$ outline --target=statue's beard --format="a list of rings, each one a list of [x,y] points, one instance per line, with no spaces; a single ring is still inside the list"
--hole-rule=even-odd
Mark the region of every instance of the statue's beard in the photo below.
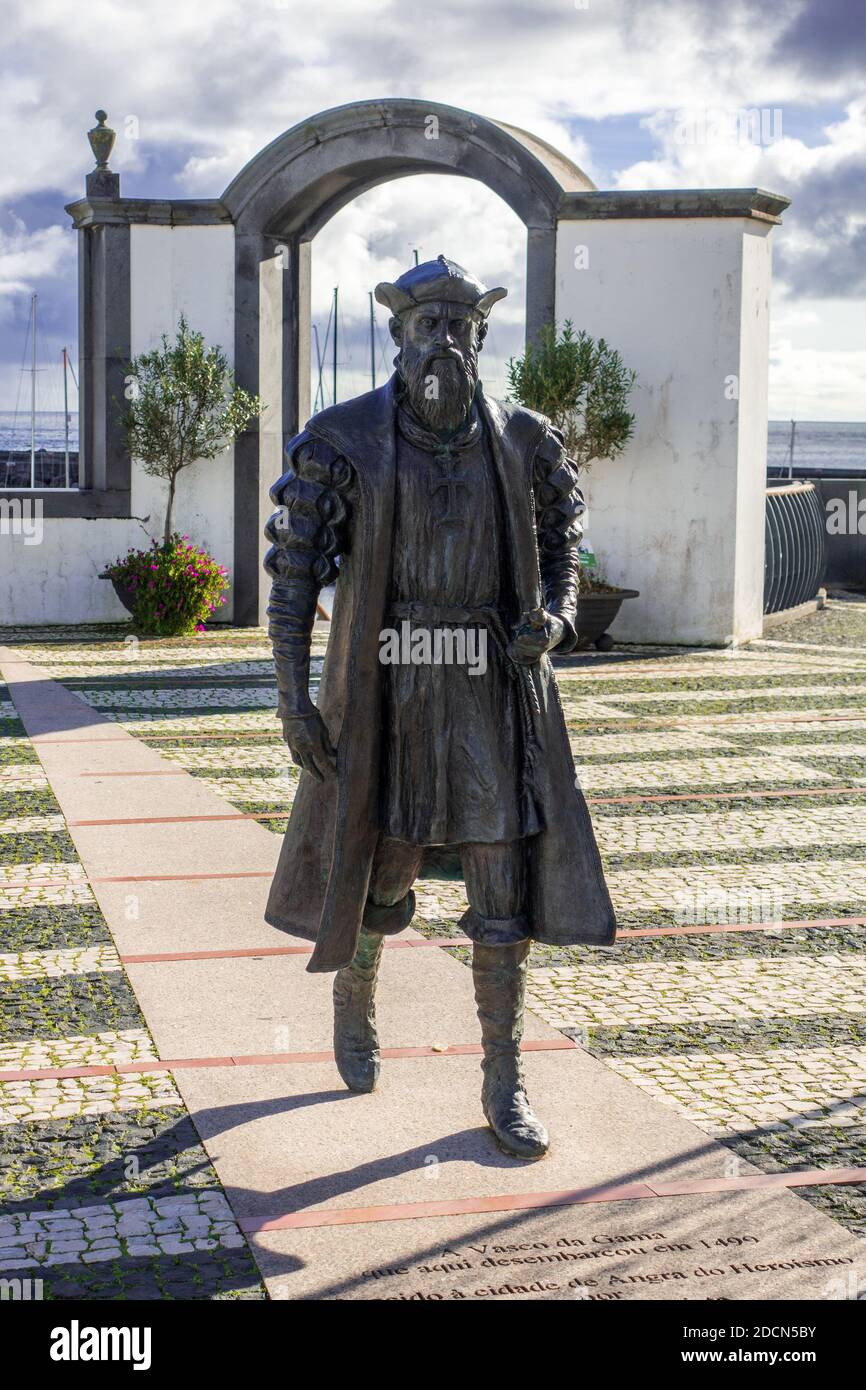
[[[444,354],[441,349],[419,352],[404,345],[397,360],[398,369],[406,387],[410,405],[415,414],[430,428],[438,432],[456,431],[467,417],[475,392],[478,376],[478,359],[476,350],[468,349],[465,354],[455,349]]]

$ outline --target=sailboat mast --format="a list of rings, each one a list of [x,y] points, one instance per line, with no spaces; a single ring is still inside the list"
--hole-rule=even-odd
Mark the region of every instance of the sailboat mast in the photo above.
[[[333,364],[332,368],[333,382],[333,402],[337,404],[337,372],[338,332],[337,314],[338,304],[338,287],[334,287],[333,312],[333,327],[334,331],[333,338]]]
[[[31,299],[31,437],[30,484],[31,488],[35,488],[36,418],[36,385],[37,363],[37,296],[34,292]]]
[[[68,361],[67,347],[62,348],[63,368],[64,427],[65,486],[68,490],[70,486],[69,428],[68,395],[67,367]]]
[[[369,292],[370,308],[370,352],[371,380],[372,390],[376,388],[375,342],[375,324],[373,291]]]
[[[316,392],[314,402],[314,414],[319,408],[319,402],[321,397],[321,408],[324,409],[325,404],[323,386],[323,374],[325,363],[319,337],[318,325],[314,324],[313,329],[316,356],[318,372]]]

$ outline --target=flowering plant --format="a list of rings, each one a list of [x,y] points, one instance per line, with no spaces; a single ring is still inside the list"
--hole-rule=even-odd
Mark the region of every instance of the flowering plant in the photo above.
[[[165,544],[153,541],[147,550],[130,549],[126,555],[107,567],[102,577],[112,580],[122,599],[130,609],[137,629],[148,635],[162,637],[182,635],[204,630],[205,622],[218,606],[226,602],[227,570],[205,551],[191,544],[188,537],[173,533]]]

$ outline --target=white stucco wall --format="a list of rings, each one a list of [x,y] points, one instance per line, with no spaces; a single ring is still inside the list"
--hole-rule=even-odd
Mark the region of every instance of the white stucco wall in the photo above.
[[[264,407],[259,424],[260,463],[258,493],[258,559],[261,567],[269,544],[263,528],[274,510],[269,495],[270,486],[284,473],[282,420],[283,366],[283,265],[280,255],[261,261],[259,273],[260,307],[260,364],[259,395]],[[270,595],[270,583],[262,583],[259,592],[259,624],[267,626],[266,610]]]
[[[0,516],[0,621],[19,625],[119,621],[127,617],[110,584],[97,578],[102,569],[131,546],[142,546],[161,534],[164,517],[165,483],[148,477],[133,460],[131,519],[43,519],[40,543],[29,543],[20,528]],[[191,326],[203,332],[207,343],[220,343],[232,363],[234,346],[234,234],[232,226],[171,227],[138,225],[131,227],[131,347],[133,356],[157,345],[163,331],[172,337],[182,310]],[[215,460],[193,464],[179,479],[175,508],[176,528],[204,546],[231,572],[233,557],[233,450]],[[219,615],[231,617],[231,595]]]
[[[34,531],[35,517],[31,511],[24,535],[17,525],[7,530],[0,518],[0,594],[2,598],[2,623],[28,625],[115,622],[129,617],[116,598],[109,582],[97,578],[102,569],[130,546],[146,543],[141,527],[126,519],[48,518]],[[14,499],[30,506],[21,493]],[[39,536],[38,542],[29,542],[26,535]]]
[[[763,623],[764,565],[769,354],[769,311],[772,239],[759,223],[747,223],[742,245],[741,328],[739,386],[738,483],[736,528],[737,542],[735,560],[735,632],[737,636],[749,637],[761,634]]]
[[[766,447],[767,300],[769,285],[769,226],[742,218],[659,218],[565,221],[558,226],[556,316],[615,346],[639,377],[631,400],[636,419],[635,436],[618,461],[595,463],[583,479],[590,510],[588,531],[606,576],[614,583],[641,590],[641,598],[626,602],[613,630],[622,640],[712,644],[759,635],[761,628],[763,565],[763,500]]]
[[[203,333],[207,345],[219,344],[233,366],[234,344],[234,234],[232,226],[171,227],[138,225],[131,227],[131,343],[134,356],[158,346],[162,333],[173,337],[180,314],[184,312],[190,327]],[[198,461],[180,474],[173,511],[175,528],[209,550],[231,573],[233,557],[233,449],[228,450],[212,461]],[[131,510],[135,516],[151,518],[144,526],[149,535],[160,538],[164,521],[166,482],[148,476],[134,459]],[[228,603],[220,612],[221,617],[231,617],[231,594]]]

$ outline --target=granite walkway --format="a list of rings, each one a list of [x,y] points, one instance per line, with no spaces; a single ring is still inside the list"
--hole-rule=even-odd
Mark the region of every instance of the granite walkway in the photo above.
[[[240,639],[185,655],[177,643],[145,661],[129,647],[17,646],[2,653],[10,718],[23,721],[2,768],[7,828],[33,850],[10,866],[0,887],[0,926],[30,923],[0,967],[34,1009],[61,986],[98,991],[112,981],[112,1026],[53,1036],[37,1025],[3,1034],[0,1129],[28,1128],[34,1139],[88,1116],[94,1131],[130,1112],[195,1127],[204,1182],[184,1180],[95,1203],[56,1183],[0,1217],[0,1260],[52,1274],[123,1266],[126,1296],[147,1296],[129,1272],[170,1259],[176,1296],[257,1296],[256,1278],[214,1279],[213,1252],[241,1260],[250,1249],[271,1297],[412,1298],[846,1297],[866,1279],[866,1248],[844,1225],[793,1192],[857,1191],[864,1170],[848,1163],[761,1163],[723,1143],[729,1110],[714,1125],[693,1109],[695,1045],[670,1059],[598,1047],[598,1036],[673,1022],[695,1029],[720,1015],[742,1027],[762,1009],[741,1004],[725,970],[638,960],[618,976],[605,953],[572,953],[566,961],[535,956],[527,1056],[531,1094],[556,1136],[551,1156],[541,1165],[520,1165],[500,1155],[480,1118],[477,1029],[464,951],[450,947],[462,884],[425,880],[418,929],[388,946],[379,1016],[386,1053],[381,1088],[370,1098],[344,1092],[330,1056],[330,978],[306,974],[306,949],[265,925],[261,913],[294,778],[274,737],[268,656]],[[799,880],[784,876],[785,900],[821,931],[854,931],[864,772],[841,754],[850,814],[829,817],[819,789],[836,794],[840,778],[773,741],[788,706],[776,690],[785,677],[822,737],[832,718],[853,746],[866,721],[815,654],[765,660],[756,653],[735,684],[682,655],[666,667],[603,668],[562,685],[578,748],[600,768],[632,768],[600,784],[607,806],[598,826],[627,922],[660,946],[663,932],[707,929],[683,894],[694,887],[694,853],[737,832],[723,799],[655,817],[646,798],[720,796],[732,781],[718,766],[727,759],[768,796],[744,825],[758,855],[781,839],[796,855],[820,836],[834,851],[832,890],[819,891],[826,862],[807,858]],[[826,968],[823,998],[792,963],[770,958],[763,1001],[785,990],[787,1020],[834,1008],[834,974]],[[773,926],[756,894],[768,892],[766,873],[753,882],[716,876],[708,888],[745,910],[734,926]],[[751,701],[765,675],[776,679],[766,707],[742,717],[732,746],[716,706]],[[677,678],[698,686],[700,708],[656,708]],[[656,821],[666,847],[687,859],[646,873],[640,860],[655,848]],[[114,1160],[135,1163],[149,1132],[129,1129]],[[737,1071],[714,1044],[704,1054],[708,1070]],[[858,701],[865,663],[853,658],[850,684]],[[680,754],[676,777],[657,772],[666,753]],[[805,828],[786,798],[806,793]],[[840,927],[824,928],[829,891]],[[641,729],[648,708],[668,729]],[[186,1292],[181,1279],[199,1269],[198,1292]],[[863,1084],[855,1055],[848,1071],[854,1091]],[[770,753],[742,742],[771,738]]]

